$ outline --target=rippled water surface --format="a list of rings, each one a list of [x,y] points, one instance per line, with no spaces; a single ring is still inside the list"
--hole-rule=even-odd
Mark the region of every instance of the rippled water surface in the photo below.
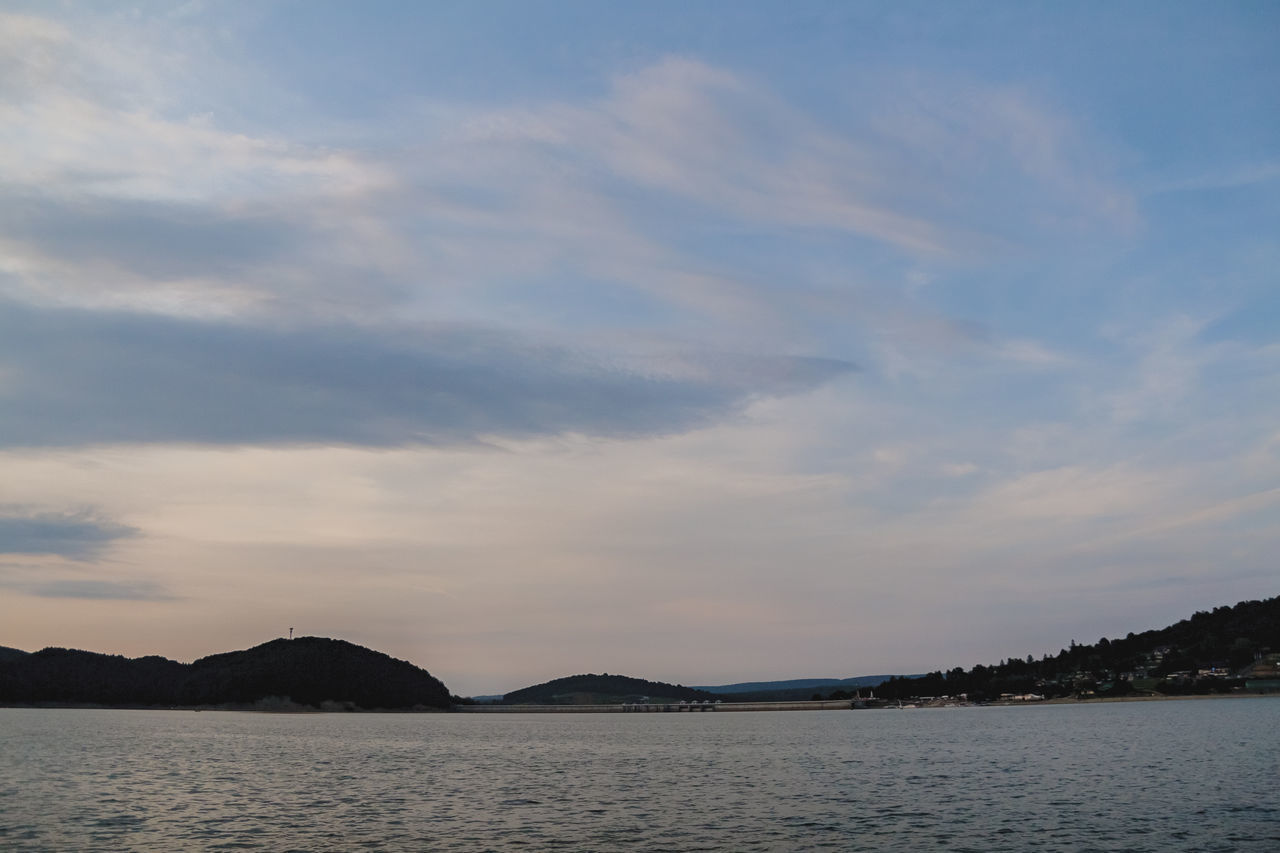
[[[936,710],[622,715],[284,715],[206,712],[0,709],[0,850],[142,850],[225,849],[310,850],[641,850],[1279,851],[1280,843],[1280,699]]]

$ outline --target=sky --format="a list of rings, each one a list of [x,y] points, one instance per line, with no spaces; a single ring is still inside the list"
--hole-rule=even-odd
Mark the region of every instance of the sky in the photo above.
[[[0,645],[191,659],[296,634],[340,637],[420,664],[461,695],[500,693],[568,674],[605,671],[691,685],[964,668],[1166,625],[1200,610],[1280,593],[1280,11],[1275,3],[467,2],[22,3],[0,2]]]

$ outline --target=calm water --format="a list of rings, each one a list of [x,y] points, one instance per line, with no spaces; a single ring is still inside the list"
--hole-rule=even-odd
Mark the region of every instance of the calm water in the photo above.
[[[1107,705],[850,712],[612,715],[327,715],[0,709],[0,850],[137,850],[230,849],[303,850],[660,850],[1219,851],[1280,851],[1280,699],[1244,699]]]

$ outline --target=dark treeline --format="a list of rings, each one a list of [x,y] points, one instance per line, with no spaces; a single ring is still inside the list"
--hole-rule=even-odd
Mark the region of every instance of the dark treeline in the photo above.
[[[442,682],[412,664],[345,641],[313,637],[275,640],[247,650],[217,654],[186,665],[157,656],[133,658],[51,647],[35,653],[0,654],[0,704],[67,704],[142,707],[196,706],[299,706],[356,709],[448,708],[451,698]]]
[[[1198,613],[1169,627],[1111,640],[1104,638],[1091,645],[1072,644],[1053,656],[1012,658],[995,665],[933,672],[919,678],[894,678],[875,687],[875,697],[889,699],[967,695],[970,701],[994,700],[1004,694],[1036,694],[1046,696],[1123,695],[1137,691],[1153,691],[1167,695],[1224,692],[1245,685],[1241,672],[1264,654],[1280,649],[1280,597],[1247,602]]]
[[[503,698],[503,704],[618,704],[643,698],[653,702],[708,701],[718,698],[713,694],[689,687],[606,673],[568,676],[508,693]]]

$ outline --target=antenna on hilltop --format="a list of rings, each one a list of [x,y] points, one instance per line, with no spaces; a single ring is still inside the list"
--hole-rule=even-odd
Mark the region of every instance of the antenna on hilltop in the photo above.
[[[289,629],[289,638],[291,641],[293,633],[294,629],[295,628],[291,627]]]

